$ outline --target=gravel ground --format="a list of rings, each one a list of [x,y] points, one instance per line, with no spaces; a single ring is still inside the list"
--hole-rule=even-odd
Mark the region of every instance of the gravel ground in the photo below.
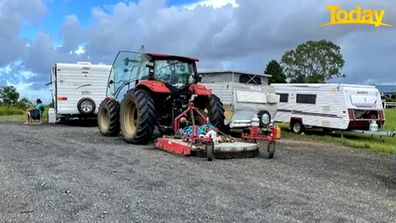
[[[0,222],[396,222],[396,200],[395,163],[394,159],[367,151],[328,144],[282,140],[277,146],[276,159],[268,160],[260,158],[206,161],[202,158],[176,156],[159,150],[153,149],[153,145],[139,146],[125,144],[120,137],[109,138],[100,136],[96,127],[50,126],[26,126],[2,123],[0,129]]]

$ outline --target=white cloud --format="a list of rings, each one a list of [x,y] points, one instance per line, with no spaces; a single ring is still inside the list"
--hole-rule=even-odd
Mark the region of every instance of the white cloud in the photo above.
[[[9,64],[4,67],[0,68],[0,76],[3,76],[4,77],[12,71],[11,64]]]
[[[20,94],[20,97],[25,97],[31,100],[34,100],[38,98],[42,98],[46,101],[50,101],[50,95],[49,91],[45,88],[38,88],[34,86],[37,85],[37,82],[31,80],[39,75],[31,71],[25,66],[21,60],[19,60],[5,66],[5,67],[0,68],[0,86],[15,86],[17,90]]]
[[[0,67],[5,66],[15,60],[22,58],[26,55],[27,49],[26,45],[26,41],[21,37],[20,32],[24,24],[35,24],[46,14],[47,10],[45,6],[41,0],[0,0],[0,22],[1,26],[0,33],[0,47],[1,51],[0,60]]]
[[[32,72],[28,70],[23,70],[22,72],[21,70],[20,76],[24,78],[22,79],[30,79],[36,76],[37,76],[37,74]]]
[[[206,7],[219,8],[223,7],[227,5],[231,5],[233,7],[237,7],[240,5],[235,1],[237,0],[204,0],[199,2],[191,4],[185,6],[185,8],[192,10],[199,6]]]
[[[33,83],[20,82],[14,83],[7,81],[7,84],[5,85],[9,86],[13,86],[18,90],[16,91],[21,92],[25,90],[33,85]]]
[[[51,96],[50,91],[46,88],[36,89],[32,87],[33,83],[8,83],[7,86],[11,86],[9,85],[15,86],[17,90],[20,94],[20,98],[24,97],[30,100],[30,101],[34,101],[39,98],[45,103],[50,103],[51,101]]]
[[[85,50],[84,46],[78,46],[78,49],[73,51],[70,51],[69,54],[75,54],[79,56],[80,55],[81,55],[85,54],[86,50]]]
[[[22,60],[17,60],[3,67],[0,67],[0,85],[2,83],[1,82],[18,81],[18,82],[22,81],[26,81],[38,75],[27,69],[24,65]]]

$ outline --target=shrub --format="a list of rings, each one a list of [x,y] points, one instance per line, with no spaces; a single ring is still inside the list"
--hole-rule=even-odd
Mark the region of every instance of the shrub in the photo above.
[[[25,113],[26,109],[26,108],[17,107],[13,106],[4,105],[0,105],[0,116],[17,115],[21,115]]]

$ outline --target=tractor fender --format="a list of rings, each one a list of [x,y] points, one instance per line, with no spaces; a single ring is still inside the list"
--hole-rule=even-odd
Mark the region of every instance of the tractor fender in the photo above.
[[[163,82],[154,80],[142,80],[140,81],[139,81],[135,88],[137,89],[142,88],[147,88],[151,91],[157,93],[168,93],[172,92],[170,90]]]
[[[190,94],[194,94],[200,96],[206,96],[210,97],[212,94],[212,93],[211,89],[209,89],[203,85],[201,84],[191,84],[189,87],[189,92]]]

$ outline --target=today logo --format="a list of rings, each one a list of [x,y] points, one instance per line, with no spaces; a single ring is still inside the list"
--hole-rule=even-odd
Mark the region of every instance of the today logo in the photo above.
[[[361,6],[357,6],[356,9],[349,11],[343,9],[339,6],[332,5],[325,8],[330,11],[330,21],[325,24],[320,25],[322,26],[326,26],[342,24],[361,24],[374,25],[374,27],[384,26],[391,27],[391,25],[389,24],[382,23],[383,18],[386,10],[378,10],[368,9],[362,10]]]

